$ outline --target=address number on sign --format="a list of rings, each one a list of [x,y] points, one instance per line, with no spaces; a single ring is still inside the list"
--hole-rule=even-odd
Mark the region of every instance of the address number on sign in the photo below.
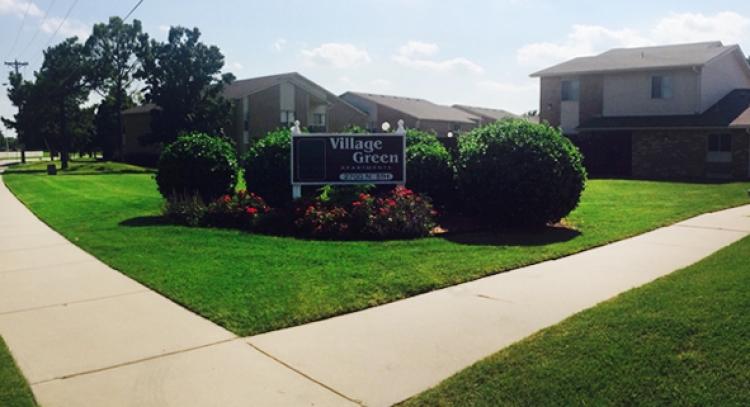
[[[345,181],[388,181],[394,178],[393,174],[389,173],[341,173],[340,176],[340,180]]]

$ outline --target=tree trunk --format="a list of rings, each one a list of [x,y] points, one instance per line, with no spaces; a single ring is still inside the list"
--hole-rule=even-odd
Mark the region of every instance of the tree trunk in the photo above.
[[[62,144],[60,154],[61,152],[61,170],[66,170],[68,167],[70,145],[70,141],[67,133],[67,124],[65,112],[65,98],[60,98],[60,127]]]

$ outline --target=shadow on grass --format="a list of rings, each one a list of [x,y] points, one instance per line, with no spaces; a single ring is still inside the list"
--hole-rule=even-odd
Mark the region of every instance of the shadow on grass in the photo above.
[[[145,216],[141,217],[137,217],[129,219],[123,221],[118,224],[119,226],[132,227],[141,227],[164,226],[171,226],[172,224],[167,221],[164,217],[160,216]]]
[[[569,241],[581,235],[581,232],[573,229],[558,227],[546,227],[537,229],[521,231],[495,232],[487,231],[452,233],[447,233],[438,237],[451,242],[465,245],[478,246],[541,246]]]
[[[156,172],[146,171],[129,171],[131,170],[114,171],[110,172],[106,171],[78,170],[61,170],[57,169],[57,174],[50,176],[75,176],[98,175],[114,175],[137,174],[153,174]],[[47,169],[15,169],[9,172],[6,172],[6,175],[31,175],[35,174],[46,173]]]

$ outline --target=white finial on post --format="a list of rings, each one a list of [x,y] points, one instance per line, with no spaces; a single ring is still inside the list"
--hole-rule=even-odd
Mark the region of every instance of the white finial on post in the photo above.
[[[382,123],[381,127],[382,131],[387,133],[390,129],[391,128],[390,124],[387,121]]]
[[[406,134],[406,131],[404,127],[404,121],[405,120],[401,119],[398,122],[398,127],[396,131],[396,134]]]
[[[294,122],[294,126],[292,128],[292,135],[301,135],[300,122],[299,120],[295,120]]]

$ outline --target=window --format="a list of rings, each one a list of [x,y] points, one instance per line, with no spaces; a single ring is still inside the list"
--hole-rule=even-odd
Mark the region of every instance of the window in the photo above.
[[[651,77],[651,99],[668,99],[672,97],[673,80],[671,75],[660,75]]]
[[[326,114],[317,113],[313,113],[313,125],[325,125],[326,123]]]
[[[731,162],[732,148],[732,138],[731,134],[710,134],[708,137],[708,162]]]
[[[562,88],[561,101],[579,101],[580,95],[580,80],[563,80],[562,83]]]
[[[295,112],[293,111],[282,110],[281,112],[280,121],[281,124],[290,124],[294,122],[295,120]]]

